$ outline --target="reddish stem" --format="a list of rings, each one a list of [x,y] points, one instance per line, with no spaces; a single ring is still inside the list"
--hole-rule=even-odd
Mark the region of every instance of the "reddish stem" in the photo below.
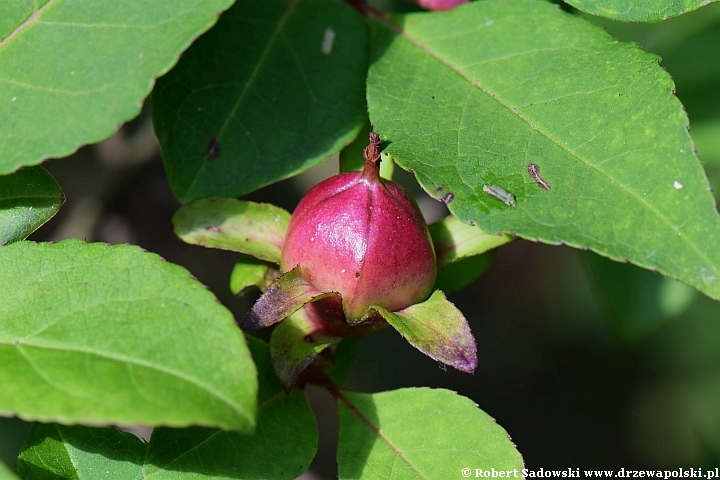
[[[364,151],[365,164],[363,170],[363,177],[371,181],[377,181],[379,178],[379,172],[381,160],[380,154],[381,150],[381,144],[379,135],[372,131],[369,136],[369,145]]]

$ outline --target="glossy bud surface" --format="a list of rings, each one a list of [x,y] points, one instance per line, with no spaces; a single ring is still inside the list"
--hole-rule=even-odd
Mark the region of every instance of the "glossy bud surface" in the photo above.
[[[401,186],[379,178],[379,137],[372,133],[370,146],[366,151],[366,163],[363,172],[343,173],[327,179],[311,189],[298,205],[292,217],[282,249],[281,266],[284,272],[300,265],[304,279],[319,291],[337,291],[342,297],[343,309],[348,320],[355,321],[366,315],[368,307],[376,305],[391,311],[397,311],[427,298],[434,284],[436,272],[436,258],[426,224],[414,201]]]

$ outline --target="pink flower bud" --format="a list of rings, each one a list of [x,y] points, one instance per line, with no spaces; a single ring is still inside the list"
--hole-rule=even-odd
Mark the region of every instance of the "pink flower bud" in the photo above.
[[[468,0],[417,0],[418,4],[422,7],[429,10],[449,10],[454,8],[460,5],[468,2]]]
[[[305,280],[318,290],[338,292],[342,297],[343,309],[348,320],[353,321],[363,318],[371,305],[380,306],[390,311],[397,311],[427,298],[434,284],[436,272],[436,258],[426,225],[414,200],[401,186],[379,178],[380,142],[377,134],[371,133],[371,143],[365,152],[366,163],[363,172],[342,173],[327,179],[311,189],[298,205],[292,217],[284,243],[281,258],[281,268],[286,272],[299,265]]]

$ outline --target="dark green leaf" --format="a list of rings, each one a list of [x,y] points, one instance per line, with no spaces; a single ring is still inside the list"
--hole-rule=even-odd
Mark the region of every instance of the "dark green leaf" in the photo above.
[[[216,22],[218,13],[232,4],[232,0],[159,0],[139,3],[133,0],[117,0],[110,2],[80,2],[44,0],[32,2],[3,2],[0,11],[0,121],[4,133],[0,136],[0,174],[12,172],[25,165],[34,165],[49,157],[58,157],[70,154],[83,144],[97,142],[114,134],[119,124],[139,114],[143,99],[150,93],[155,77],[167,71],[195,37]]]
[[[302,275],[301,269],[299,266],[284,274],[273,283],[257,301],[247,315],[242,324],[243,329],[251,330],[268,327],[283,320],[308,303],[333,295],[338,295],[334,292],[320,292],[307,282]]]
[[[11,243],[25,238],[57,213],[64,201],[64,196],[60,187],[55,180],[47,171],[40,167],[23,168],[14,174],[0,176],[0,245]]]
[[[261,2],[241,0],[221,18],[217,25],[190,48],[172,72],[160,80],[153,94],[153,117],[169,179],[176,195],[183,201],[212,195],[234,197],[295,174],[316,165],[354,139],[365,117],[364,80],[367,69],[367,27],[360,15],[344,2],[337,0],[269,0]]]
[[[333,355],[332,356],[333,363],[327,371],[327,374],[335,384],[339,385],[343,384],[352,366],[355,357],[355,353],[358,341],[358,338],[346,338],[332,350]]]
[[[717,400],[720,394],[720,304],[699,296],[685,314],[648,336],[641,351],[642,381],[635,384],[632,402],[626,412],[627,423],[631,429],[633,443],[640,454],[657,465],[674,465],[687,464],[717,466],[720,455],[720,431],[717,427],[720,410]]]
[[[477,366],[477,349],[474,337],[464,316],[453,304],[448,301],[442,291],[436,290],[429,299],[422,303],[413,305],[397,312],[390,312],[380,307],[370,307],[376,311],[412,345],[425,354],[436,360],[468,373],[472,373]]]
[[[644,0],[640,3],[636,0],[564,0],[569,4],[581,10],[592,14],[623,21],[644,22],[657,22],[695,10],[716,0]]]
[[[148,446],[133,434],[119,431],[113,428],[92,428],[81,426],[67,426],[37,423],[31,428],[18,460],[18,472],[24,479],[47,480],[97,478],[135,479],[142,480],[142,466]]]
[[[279,264],[282,246],[290,219],[290,213],[274,205],[242,201],[225,198],[209,198],[195,201],[182,206],[173,216],[175,234],[187,243],[209,247],[235,251],[251,255],[257,258]]]
[[[617,334],[626,341],[636,342],[642,339],[663,324],[683,313],[696,297],[697,291],[672,279],[636,267],[632,265],[609,261],[596,255],[587,254],[583,256],[594,278],[593,289],[601,303],[605,308],[616,329]]]
[[[438,270],[435,282],[434,289],[441,290],[447,294],[456,292],[466,287],[479,277],[488,268],[493,256],[493,252],[486,252],[488,253],[468,257],[452,263]]]
[[[373,479],[382,478],[405,479],[443,479],[462,478],[462,469],[470,467],[473,477],[477,469],[488,471],[515,471],[518,478],[522,477],[523,462],[505,430],[469,399],[447,390],[420,388],[410,388],[369,395],[341,391],[340,402],[340,435],[337,455],[340,479]]]
[[[55,244],[14,243],[0,249],[0,370],[0,414],[60,423],[178,425],[199,424],[246,431],[254,426],[257,386],[254,368],[242,335],[229,311],[219,304],[213,295],[182,268],[132,246],[110,246],[70,240]]]
[[[568,14],[550,3],[526,0],[491,0],[466,4],[449,12],[410,14],[375,23],[375,58],[368,79],[368,102],[371,119],[398,165],[413,171],[426,190],[439,196],[453,194],[449,208],[461,221],[477,223],[485,232],[511,232],[528,239],[587,248],[615,260],[627,259],[634,264],[677,278],[718,300],[720,294],[720,219],[687,130],[688,121],[676,97],[672,96],[673,83],[657,64],[658,57],[617,41],[584,19]],[[482,191],[488,184],[502,187],[516,196],[516,207],[510,208]],[[540,166],[544,180],[553,188],[549,192],[537,185],[526,169],[531,162]]]
[[[340,342],[342,338],[325,334],[321,326],[310,320],[304,309],[300,309],[280,323],[272,333],[270,344],[273,368],[287,393],[291,390],[299,375],[323,350],[332,345]]]

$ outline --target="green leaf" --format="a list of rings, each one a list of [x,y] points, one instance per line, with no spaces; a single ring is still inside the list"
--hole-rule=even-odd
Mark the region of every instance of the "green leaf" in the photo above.
[[[372,123],[388,146],[388,151],[402,168],[411,169],[428,193],[454,194],[448,209],[462,221],[478,224],[485,232],[511,232],[528,239],[587,248],[615,260],[627,259],[635,264],[678,279],[720,300],[720,219],[687,130],[688,121],[677,98],[672,95],[673,83],[657,64],[658,57],[617,41],[583,19],[566,13],[550,3],[525,0],[490,0],[466,4],[449,12],[410,14],[375,23],[375,59],[368,77],[368,102]],[[511,209],[483,191],[485,185],[498,185],[516,196],[516,206]],[[529,163],[538,164],[552,191],[543,190],[527,172]]]
[[[230,289],[234,294],[238,294],[248,287],[254,286],[264,292],[270,284],[275,281],[280,272],[277,266],[248,255],[242,255],[233,268],[230,280]]]
[[[307,282],[302,275],[302,269],[298,266],[283,275],[274,282],[256,302],[242,323],[242,329],[251,330],[268,327],[283,320],[308,303],[337,294],[333,292],[320,292]]]
[[[47,158],[65,156],[76,150],[80,145],[99,141],[114,134],[119,124],[139,114],[143,99],[150,93],[155,78],[168,70],[195,37],[216,22],[218,13],[230,5],[233,0],[160,0],[139,4],[133,0],[94,3],[44,0],[39,2],[3,2],[0,12],[0,121],[4,132],[0,139],[0,174],[12,172],[25,165],[35,165]]]
[[[283,209],[270,204],[256,203],[224,198],[209,198],[195,201],[182,206],[175,214],[173,218],[174,229],[177,236],[187,243],[213,248],[236,251],[250,255],[260,259],[279,264],[283,241],[290,221],[290,214]]]
[[[703,161],[715,165],[720,165],[720,119],[716,119],[718,120],[701,122],[693,125],[692,135],[697,146],[698,154]]]
[[[64,201],[64,196],[60,187],[55,180],[47,171],[40,167],[24,168],[13,174],[0,176],[0,245],[11,243],[25,238],[55,215],[60,208]]]
[[[203,477],[235,479],[240,478],[296,478],[308,468],[317,450],[318,434],[312,412],[301,392],[294,392],[289,396],[285,395],[272,370],[268,346],[261,341],[250,337],[248,341],[258,368],[260,386],[258,418],[256,431],[251,435],[208,428],[194,427],[185,429],[155,428],[149,444],[144,444],[133,435],[108,428],[71,427],[36,424],[29,435],[19,459],[19,469],[24,478],[40,479],[45,478],[97,478],[100,472],[108,478],[130,479],[137,478],[177,479]]]
[[[137,247],[90,244],[70,240],[55,244],[14,243],[0,249],[0,363],[0,415],[15,415],[25,419],[70,423],[185,426],[195,424],[247,431],[254,427],[257,386],[254,367],[242,335],[231,315],[202,284],[192,279],[187,271]]]
[[[645,22],[657,22],[695,10],[717,0],[644,0],[640,3],[636,0],[564,0],[569,4],[585,12],[622,21]]]
[[[0,462],[0,480],[18,480],[19,476],[18,478],[3,462]]]
[[[489,234],[483,231],[479,227],[469,225],[452,216],[448,216],[439,222],[431,224],[428,228],[433,241],[439,269],[452,263],[468,257],[481,254],[514,240],[510,235],[503,235]]]
[[[326,334],[321,326],[310,320],[304,309],[300,309],[280,323],[273,331],[270,342],[270,346],[273,368],[285,391],[289,393],[301,372],[324,350],[331,345],[338,344],[343,338]]]
[[[346,338],[332,349],[332,363],[327,370],[326,373],[331,380],[337,385],[343,385],[349,373],[354,361],[356,349],[358,342],[358,338]]]
[[[193,428],[183,430],[157,429],[152,434],[144,476],[161,479],[183,479],[197,476],[228,479],[294,479],[301,475],[309,466],[317,451],[318,433],[313,414],[302,393],[297,390],[286,396],[271,369],[268,345],[258,340],[248,336],[253,356],[256,362],[260,379],[259,407],[257,429],[251,436],[211,429]]]
[[[439,479],[462,478],[462,468],[471,468],[473,478],[478,468],[488,472],[515,470],[518,478],[522,477],[523,462],[505,430],[469,399],[447,390],[422,388],[409,388],[370,395],[347,392],[340,392],[340,433],[337,458],[340,479],[371,479],[382,478],[405,479]]]
[[[468,373],[472,373],[477,366],[477,349],[474,337],[464,316],[453,304],[448,301],[442,291],[436,290],[429,299],[422,303],[413,305],[397,312],[390,312],[380,307],[374,306],[370,308],[376,311],[412,345],[425,354],[436,360]]]
[[[72,479],[93,478],[142,479],[142,465],[147,449],[147,445],[134,435],[111,428],[91,428],[83,426],[66,426],[36,423],[31,429],[18,459],[18,473],[25,479]]]
[[[215,195],[234,197],[296,174],[316,165],[354,139],[366,115],[364,79],[367,71],[367,26],[359,14],[344,2],[337,0],[271,0],[260,2],[241,0],[223,15],[216,26],[189,49],[172,72],[159,80],[152,97],[153,118],[168,176],[176,196],[183,201]]]

